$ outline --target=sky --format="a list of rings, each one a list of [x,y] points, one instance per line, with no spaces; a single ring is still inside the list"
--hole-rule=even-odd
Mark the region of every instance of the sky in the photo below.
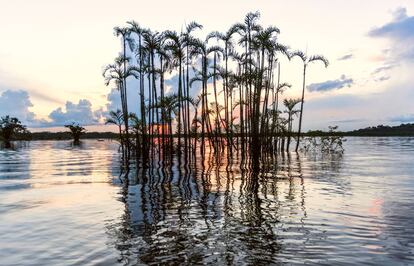
[[[214,30],[225,31],[233,24],[242,21],[246,13],[258,10],[261,14],[260,24],[277,26],[281,31],[279,41],[294,50],[306,51],[309,55],[322,54],[330,60],[329,68],[315,62],[308,70],[303,122],[305,130],[314,129],[325,129],[330,125],[338,125],[341,130],[348,130],[383,124],[391,125],[414,122],[414,77],[411,70],[414,63],[414,1],[390,0],[373,1],[347,0],[280,1],[276,0],[234,1],[158,1],[54,0],[0,0],[0,116],[7,115],[17,116],[31,128],[46,128],[59,126],[72,121],[87,125],[100,125],[107,111],[119,107],[119,94],[112,86],[105,86],[102,71],[103,67],[112,62],[121,50],[121,42],[113,33],[113,26],[124,26],[126,21],[135,20],[143,26],[160,31],[168,29],[179,31],[190,21],[196,21],[204,26],[201,37]],[[283,97],[300,97],[302,81],[302,64],[298,58],[281,64],[281,80],[293,84]],[[130,105],[133,112],[137,105],[137,89],[129,85]]]

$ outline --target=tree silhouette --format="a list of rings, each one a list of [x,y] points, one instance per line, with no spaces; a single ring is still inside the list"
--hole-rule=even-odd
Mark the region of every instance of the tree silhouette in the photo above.
[[[293,117],[293,116],[298,114],[300,112],[299,110],[295,110],[294,108],[297,104],[301,102],[301,100],[299,99],[285,99],[283,102],[287,110],[284,112],[288,114],[287,123],[288,126],[287,131],[288,137],[287,142],[287,146],[286,150],[288,153],[289,149],[292,131]]]
[[[17,134],[22,133],[26,133],[28,132],[26,128],[26,126],[22,125],[21,120],[20,122],[18,118],[7,115],[8,116],[1,117],[0,122],[0,139],[2,139],[3,140],[5,144],[5,148],[10,148],[11,146],[11,142],[15,136]]]
[[[308,57],[306,54],[300,51],[297,51],[292,53],[291,58],[296,57],[298,57],[302,60],[303,64],[303,79],[302,94],[300,112],[298,131],[297,137],[297,141],[295,150],[297,153],[299,147],[301,131],[302,123],[303,110],[306,81],[306,72],[307,68],[310,63],[319,61],[323,63],[327,68],[329,64],[329,61],[324,57],[320,55],[316,55]]]
[[[122,151],[124,148],[124,143],[122,131],[122,126],[124,123],[124,116],[121,110],[117,109],[119,110],[109,112],[109,117],[106,118],[105,123],[106,124],[110,124],[115,125],[118,127],[118,131],[121,145]]]
[[[85,132],[86,134],[86,129],[78,124],[74,123],[70,124],[68,124],[64,126],[70,130],[70,133],[73,139],[75,144],[79,144],[80,142],[80,138]]]

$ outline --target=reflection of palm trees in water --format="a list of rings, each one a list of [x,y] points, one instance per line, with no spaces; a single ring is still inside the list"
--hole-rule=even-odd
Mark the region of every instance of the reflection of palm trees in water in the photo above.
[[[196,158],[190,164],[185,160],[185,156],[175,157],[170,161],[161,162],[148,169],[140,169],[133,174],[133,170],[125,175],[121,197],[125,205],[125,213],[122,218],[122,222],[109,231],[116,236],[115,245],[120,251],[120,260],[127,261],[162,263],[174,262],[179,263],[199,263],[203,262],[234,263],[245,261],[252,263],[262,263],[277,262],[279,253],[283,252],[284,246],[289,245],[289,239],[284,238],[284,230],[298,231],[301,235],[307,234],[302,228],[306,218],[305,199],[305,182],[301,173],[300,157],[280,156],[276,158],[267,158],[266,163],[258,166],[253,164],[258,162],[250,158],[223,153],[214,155],[207,152],[205,156]],[[286,179],[279,175],[279,169],[283,169]],[[300,243],[296,243],[296,248],[300,248]]]
[[[347,194],[351,193],[351,178],[347,175],[341,175],[341,170],[343,166],[344,161],[343,154],[336,153],[332,154],[308,153],[305,155],[306,161],[307,172],[314,173],[323,173],[316,175],[312,175],[312,178],[329,185],[326,189],[329,189],[341,194]]]

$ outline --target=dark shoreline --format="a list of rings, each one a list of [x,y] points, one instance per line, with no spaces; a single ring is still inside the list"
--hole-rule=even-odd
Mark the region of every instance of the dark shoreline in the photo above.
[[[414,124],[402,124],[398,126],[385,126],[381,125],[374,127],[367,127],[367,128],[350,131],[342,132],[339,131],[334,133],[320,130],[306,132],[301,135],[308,137],[317,137],[335,135],[335,136],[354,137],[414,137]],[[16,140],[71,140],[72,138],[69,132],[35,132],[28,135],[21,135],[17,136]],[[118,134],[113,132],[86,132],[80,139],[118,139]],[[238,137],[240,134],[234,134],[233,137]],[[292,132],[293,135],[296,135],[296,132]],[[154,138],[158,137],[157,135],[153,135]],[[227,136],[223,134],[223,139]],[[202,136],[198,133],[198,137]],[[182,135],[183,139],[186,136]]]

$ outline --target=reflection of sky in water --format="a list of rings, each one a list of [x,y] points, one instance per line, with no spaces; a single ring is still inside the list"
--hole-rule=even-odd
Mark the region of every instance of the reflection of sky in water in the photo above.
[[[269,158],[256,173],[235,154],[231,156],[197,158],[195,163],[187,164],[175,157],[172,163],[165,162],[144,171],[132,168],[128,173],[121,171],[116,142],[85,141],[81,147],[72,146],[69,141],[45,141],[33,142],[14,151],[0,151],[0,264],[58,264],[64,261],[68,264],[105,264],[167,263],[175,260],[182,263],[238,264],[244,262],[252,264],[281,263],[301,264],[305,262],[330,265],[338,263],[387,264],[406,264],[413,261],[414,208],[411,202],[414,197],[414,138],[348,138],[345,155],[324,157],[310,154],[300,157],[295,154]],[[127,181],[121,176],[129,176]]]

